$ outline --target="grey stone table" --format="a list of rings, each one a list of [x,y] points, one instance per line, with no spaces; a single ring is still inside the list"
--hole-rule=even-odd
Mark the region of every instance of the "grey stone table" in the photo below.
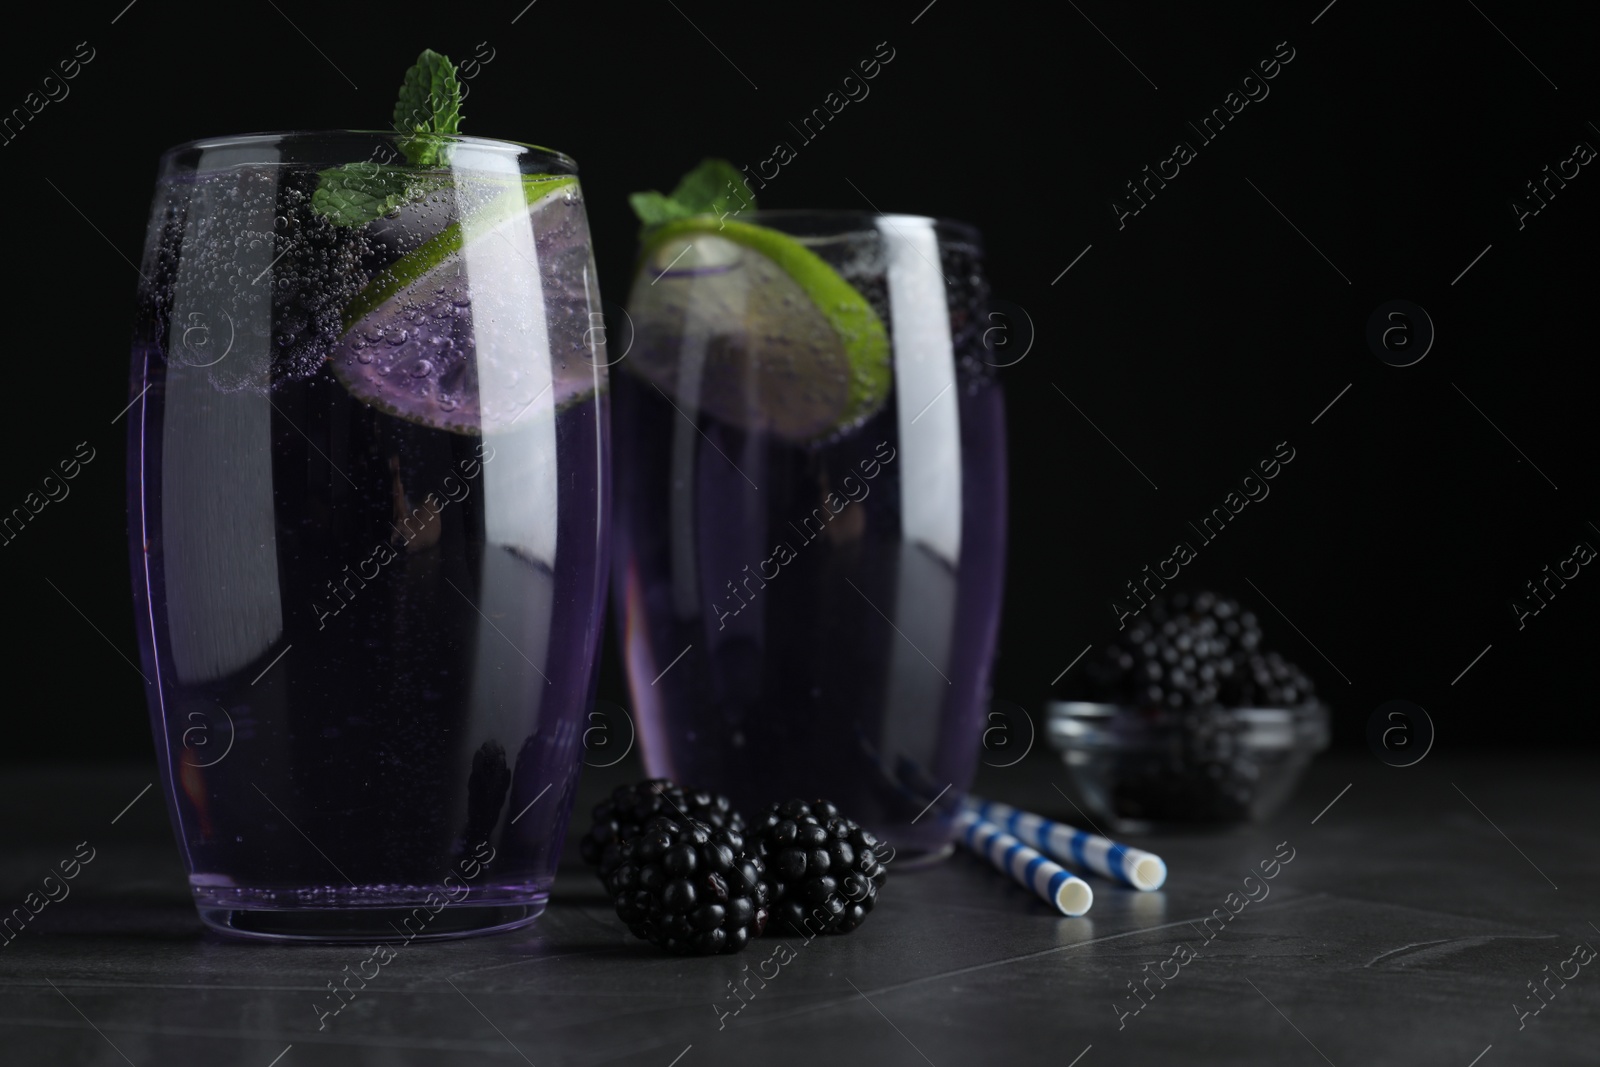
[[[0,950],[0,1064],[275,1067],[492,1064],[782,1067],[786,1064],[1037,1064],[1064,1067],[1115,1064],[1593,1064],[1600,1061],[1600,964],[1579,965],[1578,943],[1600,946],[1600,794],[1587,756],[1459,756],[1441,753],[1402,771],[1350,753],[1316,763],[1290,807],[1268,824],[1233,833],[1141,839],[1170,863],[1166,889],[1144,895],[1100,883],[1088,917],[1063,919],[965,853],[925,871],[894,876],[870,921],[852,936],[791,942],[793,956],[742,1002],[729,992],[777,948],[765,938],[740,956],[670,959],[629,938],[582,867],[564,864],[549,910],[532,931],[451,943],[409,945],[321,1032],[313,1002],[364,949],[232,943],[204,932],[193,914],[157,790],[121,810],[152,778],[151,769],[10,771],[0,778],[0,910],[8,911],[84,839],[96,851],[63,898]],[[1041,753],[979,782],[990,795],[1051,814],[1071,811],[1052,787],[1061,767]],[[1243,881],[1260,861],[1293,853],[1270,883]],[[622,777],[619,769],[586,780],[581,810]],[[1216,908],[1233,917],[1202,926]]]

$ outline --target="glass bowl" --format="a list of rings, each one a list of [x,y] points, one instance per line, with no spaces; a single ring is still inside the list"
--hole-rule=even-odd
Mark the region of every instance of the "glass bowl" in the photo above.
[[[1207,708],[1178,710],[1056,700],[1047,705],[1047,733],[1051,746],[1062,753],[1076,801],[1093,817],[1112,823],[1120,833],[1247,823],[1266,819],[1284,804],[1312,757],[1329,745],[1328,707],[1317,701],[1291,708]]]

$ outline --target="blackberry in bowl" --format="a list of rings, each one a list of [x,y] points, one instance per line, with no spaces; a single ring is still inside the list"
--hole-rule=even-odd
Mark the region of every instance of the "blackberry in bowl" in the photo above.
[[[1115,824],[1119,832],[1137,832],[1166,826],[1241,823],[1267,818],[1287,799],[1313,755],[1328,746],[1328,715],[1309,676],[1276,652],[1264,649],[1258,619],[1232,600],[1204,592],[1155,599],[1083,672],[1085,700],[1052,702],[1048,709],[1048,736],[1065,760],[1076,799],[1089,813]]]

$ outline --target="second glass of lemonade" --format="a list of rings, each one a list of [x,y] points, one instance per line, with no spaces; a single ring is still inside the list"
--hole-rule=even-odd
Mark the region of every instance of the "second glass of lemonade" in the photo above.
[[[917,216],[765,211],[726,221],[668,223],[646,232],[629,303],[635,342],[616,369],[617,535],[613,584],[644,757],[650,773],[726,793],[748,815],[789,796],[825,797],[890,841],[903,858],[941,854],[951,841],[953,815],[971,783],[984,724],[1003,579],[1006,490],[1003,405],[983,344],[987,292],[978,233],[962,224]]]

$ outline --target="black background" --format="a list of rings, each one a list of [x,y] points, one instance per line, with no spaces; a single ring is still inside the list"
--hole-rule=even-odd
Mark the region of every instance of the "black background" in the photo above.
[[[472,83],[464,131],[555,146],[580,161],[606,299],[624,300],[636,231],[625,194],[671,184],[705,154],[755,166],[786,140],[798,153],[762,193],[763,206],[888,210],[956,217],[983,229],[994,295],[1027,312],[1004,319],[1007,392],[1012,483],[1009,576],[994,694],[1038,711],[1047,697],[1069,695],[1075,672],[1050,683],[1080,651],[1117,633],[1109,601],[1146,563],[1153,565],[1282,440],[1295,460],[1182,575],[1257,606],[1271,642],[1310,671],[1335,710],[1339,742],[1358,745],[1370,711],[1397,697],[1430,711],[1443,748],[1588,742],[1598,577],[1589,566],[1520,631],[1508,601],[1582,539],[1600,547],[1594,496],[1593,253],[1600,167],[1590,164],[1520,230],[1510,201],[1581,140],[1600,147],[1590,28],[1569,8],[1541,14],[1499,1],[1401,8],[1358,0],[1263,5],[1031,4],[953,0],[759,6],[708,0],[364,6],[284,0],[201,5],[114,1],[30,7],[9,17],[0,113],[10,112],[85,40],[96,58],[0,152],[4,203],[7,399],[0,507],[9,512],[84,440],[97,458],[1,552],[7,604],[5,760],[150,757],[130,602],[124,481],[129,319],[157,158],[167,146],[197,137],[264,130],[382,127],[404,69],[425,46],[465,60],[485,41],[494,56]],[[1425,307],[1438,331],[1428,358],[1406,369],[1380,363],[1363,339],[1371,310],[1398,297]],[[1212,144],[1187,129],[1285,40],[1295,56]],[[790,128],[883,43],[895,56],[809,145]],[[1120,230],[1110,201],[1183,138],[1198,156]],[[601,696],[627,703],[613,640],[602,668]]]

